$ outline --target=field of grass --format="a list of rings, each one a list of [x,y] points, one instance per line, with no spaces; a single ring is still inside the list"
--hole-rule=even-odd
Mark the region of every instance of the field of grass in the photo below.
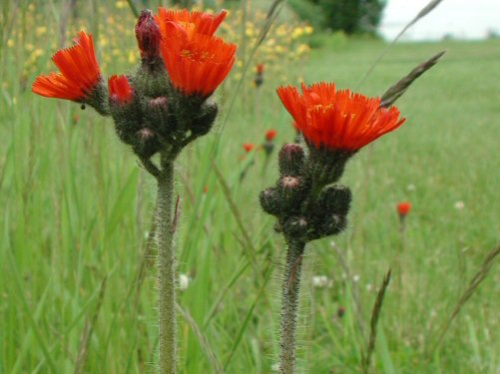
[[[377,289],[389,267],[394,274],[384,302],[373,361],[373,373],[498,373],[500,369],[500,268],[497,264],[460,312],[438,346],[438,335],[488,254],[499,243],[500,203],[499,192],[500,82],[495,75],[500,57],[500,41],[400,44],[393,48],[360,87],[360,78],[386,45],[379,41],[324,39],[323,47],[312,52],[308,61],[287,71],[291,84],[324,80],[377,96],[422,60],[445,48],[448,52],[440,63],[412,86],[397,104],[407,121],[403,127],[366,148],[350,161],[342,183],[353,188],[354,198],[348,230],[332,240],[313,241],[306,253],[301,316],[300,361],[303,373],[359,373]],[[152,373],[157,347],[154,253],[145,257],[155,198],[155,184],[138,164],[133,154],[116,138],[110,118],[103,119],[90,110],[81,111],[77,104],[41,98],[31,93],[29,87],[37,74],[50,72],[47,62],[59,43],[59,12],[55,2],[29,12],[26,1],[12,25],[8,22],[15,9],[4,6],[0,50],[0,373]],[[177,189],[183,200],[178,246],[178,270],[190,277],[190,285],[179,296],[179,372],[189,374],[219,373],[270,373],[277,354],[279,286],[285,244],[273,231],[273,218],[263,213],[258,204],[258,192],[274,183],[277,175],[275,153],[266,170],[262,151],[243,156],[242,143],[262,143],[266,129],[277,129],[276,146],[292,141],[295,135],[288,116],[274,91],[277,77],[267,76],[257,96],[250,86],[251,76],[230,112],[233,85],[225,86],[218,98],[222,108],[215,131],[189,148],[179,159]],[[118,21],[130,32],[98,50],[133,46],[133,17],[124,14]],[[401,201],[411,201],[412,207],[402,236],[395,207]],[[111,58],[103,71],[108,74],[131,70],[131,61]],[[81,22],[95,34],[106,29],[106,14]],[[41,25],[48,27],[50,42],[30,48]],[[313,288],[312,277],[325,274],[332,282],[331,287]],[[36,49],[43,49],[38,60],[29,60]],[[252,163],[243,182],[239,181],[242,170]]]

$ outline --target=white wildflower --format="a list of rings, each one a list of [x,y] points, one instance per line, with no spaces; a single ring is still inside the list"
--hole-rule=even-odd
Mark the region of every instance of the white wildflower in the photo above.
[[[179,276],[178,287],[180,291],[185,291],[188,287],[190,282],[190,278],[185,274],[181,273]]]

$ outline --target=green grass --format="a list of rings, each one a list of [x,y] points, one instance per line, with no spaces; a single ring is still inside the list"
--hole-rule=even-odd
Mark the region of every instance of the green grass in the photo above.
[[[377,287],[390,266],[395,272],[383,306],[374,360],[376,373],[498,373],[500,366],[500,327],[498,322],[500,282],[498,264],[459,315],[434,355],[428,355],[439,330],[489,251],[499,243],[498,225],[500,221],[498,132],[500,124],[499,83],[494,74],[500,54],[500,41],[467,43],[449,41],[438,44],[397,44],[359,90],[376,96],[418,63],[444,48],[449,51],[442,61],[415,84],[397,104],[408,122],[400,129],[360,152],[349,164],[343,183],[353,188],[354,200],[348,231],[334,239],[357,283],[345,278],[339,257],[327,239],[310,244],[307,252],[301,330],[301,364],[308,373],[358,373],[365,345],[359,324],[368,324],[376,293],[369,286]],[[78,361],[85,329],[92,327],[84,373],[141,373],[153,370],[157,345],[154,267],[149,267],[141,293],[136,297],[137,274],[142,260],[155,197],[155,184],[139,167],[133,154],[115,138],[111,121],[99,117],[90,110],[80,111],[79,105],[36,97],[28,88],[36,75],[48,71],[49,48],[35,66],[24,67],[29,54],[23,47],[33,39],[29,12],[24,9],[17,16],[27,18],[22,38],[17,29],[16,48],[6,46],[14,30],[2,28],[0,79],[0,207],[0,373],[72,373]],[[267,75],[259,99],[261,111],[256,121],[252,91],[228,113],[227,105],[231,87],[227,88],[218,129],[183,153],[179,163],[177,188],[182,197],[182,213],[178,244],[179,271],[190,275],[192,282],[178,299],[184,314],[179,316],[180,373],[212,373],[220,366],[228,373],[269,373],[277,353],[278,291],[284,243],[272,230],[273,220],[258,208],[258,192],[276,181],[275,156],[263,176],[264,155],[258,152],[242,161],[242,142],[262,143],[265,129],[278,129],[277,145],[293,140],[290,118],[274,93],[274,77]],[[334,81],[342,88],[355,88],[364,72],[385,46],[380,42],[362,40],[330,45],[327,39],[322,49],[313,51],[309,61],[287,73],[308,82]],[[401,246],[395,205],[405,199],[414,205],[408,217],[400,274],[396,259]],[[311,277],[322,273],[334,280],[332,288],[312,289]],[[47,28],[57,30],[56,8],[47,7],[41,16]],[[242,184],[239,175],[252,156],[256,161]],[[102,17],[87,23],[88,29],[106,30]],[[120,63],[110,62],[106,73],[119,73]],[[220,148],[212,159],[213,141],[220,135]],[[343,318],[336,317],[340,306],[347,308]],[[454,208],[457,201],[464,201],[464,210]],[[404,289],[398,288],[398,277],[402,277]],[[220,125],[229,114],[225,129]],[[128,47],[136,41],[123,41]],[[360,321],[355,304],[359,302]]]

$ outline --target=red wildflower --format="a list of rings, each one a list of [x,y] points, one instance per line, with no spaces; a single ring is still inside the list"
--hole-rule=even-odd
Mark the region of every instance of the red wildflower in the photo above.
[[[93,41],[91,35],[81,31],[74,40],[76,44],[72,47],[58,51],[52,58],[53,61],[60,71],[60,73],[50,73],[50,75],[42,75],[37,77],[32,86],[32,91],[39,95],[47,97],[65,99],[80,102],[91,95],[91,91],[97,86],[101,78],[99,67],[95,55]]]
[[[244,143],[243,145],[244,151],[248,153],[252,151],[254,148],[255,147],[254,144],[250,143]]]
[[[397,205],[397,210],[400,217],[404,217],[410,212],[411,208],[411,204],[408,202],[402,202]]]
[[[261,75],[262,73],[263,75],[264,69],[264,64],[260,63],[262,64],[258,64],[257,67],[257,74]]]
[[[191,12],[185,9],[181,10],[170,10],[160,7],[158,10],[158,15],[154,17],[160,27],[161,33],[163,37],[167,37],[169,32],[167,23],[172,22],[179,24],[190,33],[197,33],[212,36],[228,13],[224,10],[216,14],[212,14],[196,11]]]
[[[265,135],[266,140],[269,142],[273,141],[277,134],[277,131],[273,129],[269,130],[268,130]]]
[[[348,90],[336,91],[335,84],[322,82],[310,86],[302,85],[302,96],[297,88],[290,86],[278,88],[277,92],[283,104],[295,120],[295,127],[300,130],[308,143],[318,148],[334,149],[356,151],[385,134],[397,128],[404,123],[405,119],[399,119],[399,110],[393,106],[389,109],[380,107],[381,100],[377,98],[369,98],[363,95],[354,93]]]
[[[109,95],[110,99],[119,104],[126,104],[130,102],[132,98],[133,90],[129,83],[128,78],[124,75],[118,76],[114,75],[109,78],[108,83]]]
[[[186,95],[199,95],[206,98],[211,95],[227,76],[235,61],[236,45],[226,43],[221,39],[210,35],[188,31],[178,23],[168,22],[166,26],[167,32],[161,46],[164,62],[173,86]]]

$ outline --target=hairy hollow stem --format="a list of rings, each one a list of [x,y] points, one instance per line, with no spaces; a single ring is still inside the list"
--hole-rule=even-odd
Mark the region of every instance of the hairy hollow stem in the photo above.
[[[175,256],[174,235],[175,231],[173,197],[174,181],[174,169],[173,162],[164,162],[158,178],[157,216],[158,260],[159,295],[159,360],[160,374],[174,374],[176,371],[176,327],[175,304]]]
[[[283,280],[282,291],[281,321],[280,342],[280,374],[292,374],[296,373],[296,330],[297,326],[300,283],[303,254],[305,247],[305,243],[293,240],[289,240],[285,272],[285,276]]]

